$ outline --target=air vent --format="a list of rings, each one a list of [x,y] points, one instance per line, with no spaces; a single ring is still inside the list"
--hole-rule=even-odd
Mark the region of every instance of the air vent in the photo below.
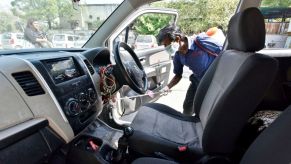
[[[13,73],[12,75],[28,96],[33,96],[40,95],[45,93],[43,89],[38,82],[31,72],[27,71],[25,72]]]
[[[91,74],[92,76],[95,72],[93,66],[90,64],[88,60],[84,60],[85,63],[87,67]]]

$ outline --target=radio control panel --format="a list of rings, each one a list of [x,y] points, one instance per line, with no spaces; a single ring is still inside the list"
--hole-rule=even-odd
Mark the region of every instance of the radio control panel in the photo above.
[[[47,58],[31,61],[39,71],[45,79],[56,98],[67,118],[75,134],[79,133],[79,132],[93,120],[96,118],[97,113],[96,104],[98,100],[97,94],[92,80],[88,71],[87,67],[79,56],[75,54],[71,54],[70,56],[67,56],[55,58]]]

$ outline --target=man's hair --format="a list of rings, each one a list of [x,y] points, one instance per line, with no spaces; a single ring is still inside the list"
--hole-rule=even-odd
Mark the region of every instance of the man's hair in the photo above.
[[[160,45],[162,41],[167,37],[172,41],[176,40],[175,39],[175,37],[178,33],[179,36],[181,33],[180,29],[177,26],[173,25],[169,25],[165,27],[160,30],[157,36],[158,45],[159,43]]]

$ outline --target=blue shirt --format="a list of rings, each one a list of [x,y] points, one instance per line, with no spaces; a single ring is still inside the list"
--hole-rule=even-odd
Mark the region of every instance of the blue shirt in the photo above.
[[[206,53],[198,48],[195,50],[193,50],[189,49],[187,53],[185,55],[181,54],[177,51],[176,52],[173,60],[174,68],[174,74],[178,75],[182,75],[183,71],[183,67],[184,65],[188,67],[192,71],[194,76],[198,79],[200,80],[203,76],[207,69],[215,58],[214,56],[211,56]]]

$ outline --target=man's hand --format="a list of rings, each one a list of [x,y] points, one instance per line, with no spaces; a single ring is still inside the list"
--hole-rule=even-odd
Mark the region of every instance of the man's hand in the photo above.
[[[170,88],[167,86],[165,86],[165,87],[161,89],[161,95],[165,95],[164,96],[168,94],[170,92],[171,92]]]

